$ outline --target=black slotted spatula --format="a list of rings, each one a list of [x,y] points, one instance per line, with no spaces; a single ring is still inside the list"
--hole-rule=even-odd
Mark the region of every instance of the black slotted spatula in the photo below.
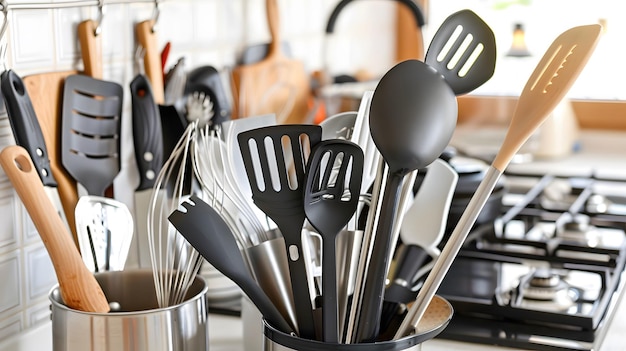
[[[126,261],[132,239],[134,228],[132,215],[126,205],[119,201],[104,197],[106,191],[120,171],[120,154],[121,124],[123,97],[123,88],[117,83],[93,78],[83,75],[70,75],[65,79],[63,101],[61,156],[63,165],[71,176],[86,189],[88,196],[82,196],[77,203],[75,210],[76,229],[80,248],[85,262],[90,269],[96,272],[103,270],[122,270]],[[89,251],[93,255],[86,255]]]
[[[466,94],[481,86],[492,77],[495,69],[496,59],[496,45],[494,33],[488,25],[477,15],[473,11],[465,9],[448,16],[437,31],[432,40],[425,56],[425,62],[441,73],[456,95]]]
[[[354,214],[358,205],[363,172],[364,154],[360,147],[352,142],[336,139],[321,141],[314,149],[307,165],[304,195],[304,208],[308,221],[318,232],[322,237],[323,242],[322,255],[322,261],[323,341],[333,343],[338,343],[338,299],[336,271],[336,237]]]
[[[287,253],[299,334],[301,338],[315,339],[315,331],[312,305],[302,247],[302,229],[305,218],[303,195],[305,176],[306,155],[321,141],[322,127],[315,125],[300,125],[295,124],[263,127],[243,132],[237,136],[246,172],[251,186],[253,203],[274,221],[284,237]]]

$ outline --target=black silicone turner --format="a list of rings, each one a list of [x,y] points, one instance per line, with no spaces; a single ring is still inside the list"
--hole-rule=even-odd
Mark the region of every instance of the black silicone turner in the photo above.
[[[247,265],[244,261],[239,248],[232,232],[219,213],[195,195],[190,197],[190,202],[183,202],[184,211],[176,210],[167,218],[174,226],[198,252],[213,266],[239,286],[253,302],[267,321],[273,326],[286,333],[292,332],[292,328],[288,323],[254,279],[248,270]]]
[[[123,94],[123,88],[117,83],[96,79],[82,75],[71,75],[66,80],[64,86],[62,125],[62,163],[67,170],[79,183],[85,187],[89,195],[104,196],[106,190],[111,184],[120,171],[120,160],[119,156]]]
[[[119,201],[104,197],[106,191],[120,171],[120,143],[123,89],[119,84],[82,75],[71,75],[66,78],[64,85],[62,120],[61,160],[63,165],[71,176],[86,189],[88,195],[80,198],[75,209],[76,226],[79,244],[85,262],[89,268],[96,272],[103,270],[122,270],[131,245],[134,228],[132,215],[125,204]],[[91,257],[85,254],[89,249],[92,253]]]
[[[329,139],[318,143],[313,150],[307,166],[306,175],[306,183],[304,193],[304,208],[308,221],[318,232],[322,237],[323,242],[322,255],[322,266],[323,338],[325,342],[338,343],[338,299],[336,271],[336,237],[354,214],[359,200],[363,171],[364,154],[359,146],[349,141],[337,139]]]
[[[303,202],[303,193],[305,177],[306,154],[321,141],[322,129],[319,125],[293,125],[279,125],[259,128],[239,133],[238,139],[243,161],[250,184],[254,203],[276,223],[284,238],[287,249],[288,260],[299,333],[302,338],[315,339],[315,331],[310,293],[302,247],[302,230],[305,218]]]
[[[457,12],[449,16],[438,29],[431,42],[425,56],[425,62],[439,71],[457,95],[465,94],[479,87],[492,77],[495,69],[496,57],[496,46],[494,34],[489,26],[478,16],[473,11],[465,9]]]

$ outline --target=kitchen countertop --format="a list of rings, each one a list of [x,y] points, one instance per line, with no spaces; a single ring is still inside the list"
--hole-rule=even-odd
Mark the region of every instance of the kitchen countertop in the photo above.
[[[593,169],[605,176],[616,177],[626,179],[626,132],[586,131],[581,136],[580,151],[564,158],[547,160],[534,160],[530,163],[512,164],[508,169],[523,172],[533,172],[537,171],[569,174],[585,173]],[[209,319],[210,351],[243,351],[243,324],[241,318],[237,317],[211,314]],[[49,322],[17,335],[13,338],[0,343],[0,351],[52,351],[51,323]],[[453,140],[453,145],[462,148],[474,148],[463,150],[479,153],[493,152],[494,146],[498,147],[502,138],[502,131],[484,131],[482,135],[478,135],[470,128],[459,128]],[[611,351],[624,350],[624,335],[626,335],[626,300],[622,297],[601,348],[602,351]],[[434,339],[423,344],[422,351],[465,350],[470,351],[503,350],[520,350],[515,349],[451,341],[439,339]]]
[[[210,314],[209,325],[210,351],[244,351],[243,340],[244,339],[242,321],[240,317]],[[46,323],[6,342],[0,344],[0,350],[5,351],[52,351],[51,323]],[[601,351],[619,351],[624,350],[624,335],[626,335],[626,299],[622,299],[607,333],[606,338],[601,347]],[[443,351],[456,350],[461,351],[522,350],[502,347],[451,341],[439,339],[433,339],[422,344],[422,351]]]

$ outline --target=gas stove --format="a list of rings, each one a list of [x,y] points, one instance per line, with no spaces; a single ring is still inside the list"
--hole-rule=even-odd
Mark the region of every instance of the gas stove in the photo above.
[[[503,197],[501,215],[494,221],[479,225],[472,230],[438,292],[453,304],[455,314],[451,322],[439,338],[535,350],[598,350],[623,292],[626,279],[624,271],[626,256],[626,179],[601,179],[592,173],[586,176],[567,177],[547,175],[505,174],[506,193]]]

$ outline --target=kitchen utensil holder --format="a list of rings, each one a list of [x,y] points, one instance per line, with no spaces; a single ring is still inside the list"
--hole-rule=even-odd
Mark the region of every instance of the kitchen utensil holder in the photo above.
[[[92,313],[79,311],[68,308],[62,299],[57,285],[49,293],[52,315],[53,351],[158,351],[209,350],[208,327],[207,284],[201,277],[197,276],[191,286],[183,303],[165,308],[158,308],[152,270],[138,270],[112,271],[94,274],[110,304],[119,303],[120,310],[107,313]]]
[[[415,334],[396,340],[367,343],[344,344],[326,343],[320,341],[303,339],[292,335],[281,332],[274,328],[265,321],[263,321],[264,340],[264,351],[314,351],[325,350],[348,351],[420,351],[422,343],[433,338],[443,331],[452,317],[453,313],[453,309],[449,302],[442,297],[436,296],[432,301],[420,323],[418,330]]]

